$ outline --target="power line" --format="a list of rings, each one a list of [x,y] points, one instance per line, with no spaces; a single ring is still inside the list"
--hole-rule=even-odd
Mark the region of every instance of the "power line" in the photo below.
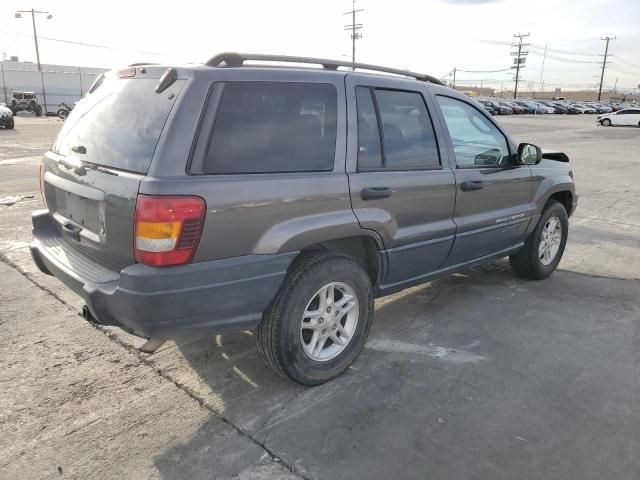
[[[579,59],[567,58],[563,57],[547,52],[546,57],[551,59],[569,63],[586,64],[600,64],[600,61],[583,60]],[[545,53],[540,53],[536,51],[531,51],[530,53],[535,56],[545,56]]]
[[[640,65],[629,61],[623,58],[618,55],[616,55],[618,61],[622,61],[621,62],[626,64],[629,66],[640,69]]]
[[[157,56],[161,56],[165,57],[168,55],[162,53],[154,52],[132,50],[121,48],[97,44],[88,43],[79,41],[69,40],[43,36],[39,35],[38,38],[50,41],[67,44],[96,48],[118,51],[124,51],[134,53]],[[30,37],[30,35],[25,34],[16,32],[4,31],[0,30],[0,34],[6,34],[20,36],[26,36]]]
[[[604,76],[606,66],[607,62],[608,50],[609,46],[609,42],[616,39],[616,37],[612,37],[606,36],[607,37],[602,37],[602,40],[606,41],[605,48],[605,52],[603,57],[602,68],[599,87],[598,94],[598,101],[602,100],[601,99],[601,94]]]
[[[545,49],[549,52],[567,55],[580,56],[587,56],[596,57],[600,54],[592,53],[582,53],[565,50],[547,48],[547,45],[542,46],[542,45],[531,44],[531,49],[539,50],[543,50]]]
[[[511,69],[512,68],[508,68],[489,70],[465,70],[457,68],[458,73],[459,72],[472,73],[495,73],[499,72],[510,71]]]

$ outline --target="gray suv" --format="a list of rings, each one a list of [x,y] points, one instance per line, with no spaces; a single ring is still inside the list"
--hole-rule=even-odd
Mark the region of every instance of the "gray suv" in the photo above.
[[[515,272],[524,278],[543,279],[555,271],[567,242],[568,218],[577,205],[572,172],[563,153],[544,153],[532,144],[515,144],[479,103],[447,87],[431,76],[370,65],[345,63],[331,60],[263,55],[220,54],[203,65],[184,68],[138,65],[101,75],[69,116],[41,167],[41,190],[47,208],[33,213],[32,258],[43,272],[54,275],[86,300],[85,317],[104,325],[113,325],[150,340],[144,349],[151,352],[164,340],[254,329],[263,358],[276,372],[304,385],[318,385],[342,373],[358,357],[372,323],[375,298],[507,255]]]

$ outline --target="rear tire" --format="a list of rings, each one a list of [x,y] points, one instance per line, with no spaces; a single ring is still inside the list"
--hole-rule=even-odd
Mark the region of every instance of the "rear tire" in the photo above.
[[[611,120],[609,119],[605,119],[602,121],[602,125],[605,126],[611,126]]]
[[[566,244],[568,233],[568,215],[564,205],[552,199],[546,206],[534,231],[526,241],[524,247],[517,253],[509,257],[512,268],[518,276],[535,280],[540,280],[549,277],[556,269],[562,257]]]
[[[370,278],[362,267],[350,257],[327,252],[323,252],[298,260],[288,275],[271,305],[264,314],[257,331],[258,348],[266,363],[278,374],[306,386],[319,385],[340,375],[354,362],[363,347],[371,327],[373,314],[373,290]],[[322,304],[323,298],[331,300]]]

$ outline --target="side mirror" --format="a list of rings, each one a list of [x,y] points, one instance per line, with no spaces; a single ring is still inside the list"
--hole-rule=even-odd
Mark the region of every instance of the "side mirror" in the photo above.
[[[538,146],[531,144],[525,143],[521,143],[518,147],[517,159],[517,163],[521,165],[535,165],[541,162],[542,156],[542,150]]]

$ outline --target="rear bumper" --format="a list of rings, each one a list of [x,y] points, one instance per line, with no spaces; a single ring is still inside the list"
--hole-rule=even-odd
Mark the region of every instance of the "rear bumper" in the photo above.
[[[33,259],[41,271],[56,277],[84,299],[91,313],[100,324],[117,326],[127,331],[143,337],[166,339],[205,336],[232,331],[251,329],[257,326],[264,311],[274,297],[296,252],[272,255],[252,255],[172,267],[159,268],[136,264],[129,266],[118,272],[108,271],[85,257],[79,262],[71,255],[60,255],[60,250],[64,248],[64,238],[54,245],[57,230],[47,210],[33,213],[33,241],[30,247]]]

